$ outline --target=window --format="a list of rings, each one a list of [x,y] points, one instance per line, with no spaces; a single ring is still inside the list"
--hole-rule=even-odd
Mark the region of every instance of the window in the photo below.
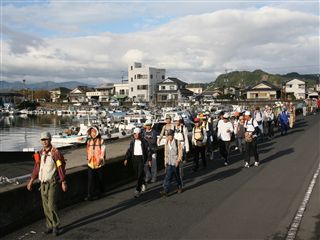
[[[133,70],[133,66],[131,66],[131,70]]]
[[[165,76],[163,74],[162,77],[163,81],[165,78]]]
[[[174,85],[170,85],[170,90],[175,90],[175,86]]]
[[[255,95],[255,98],[258,98],[259,96],[259,94],[257,92]]]
[[[131,76],[131,82],[133,82],[133,78]]]
[[[137,79],[148,79],[148,75],[137,74]]]
[[[302,89],[306,88],[305,87],[305,85],[303,84],[299,84],[299,88]]]
[[[165,86],[161,86],[161,90],[165,90],[167,88]]]
[[[166,95],[162,95],[161,98],[162,101],[166,101],[167,100],[167,96]]]
[[[120,90],[120,95],[125,95],[125,90],[123,89]]]
[[[153,79],[153,75],[151,73],[150,75],[150,79]]]
[[[147,90],[148,89],[148,85],[138,85],[137,88],[137,90]]]
[[[131,92],[133,92],[133,87],[131,87]]]
[[[288,88],[292,88],[292,84],[288,84],[287,86]]]
[[[138,78],[136,77],[138,76],[134,75],[134,79]]]

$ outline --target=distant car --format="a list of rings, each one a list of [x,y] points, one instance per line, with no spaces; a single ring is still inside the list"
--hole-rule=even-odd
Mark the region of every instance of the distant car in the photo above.
[[[120,102],[118,101],[112,101],[111,103],[110,101],[110,106],[117,107],[119,107],[120,106]]]
[[[132,105],[133,106],[146,107],[147,104],[144,102],[133,102]]]

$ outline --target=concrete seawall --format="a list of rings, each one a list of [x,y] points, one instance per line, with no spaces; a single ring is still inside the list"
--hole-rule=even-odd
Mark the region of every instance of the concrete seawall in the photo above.
[[[35,183],[31,192],[26,189],[26,183],[19,185],[8,185],[0,188],[0,237],[43,217],[43,213],[39,188],[39,183]],[[63,208],[82,201],[87,193],[87,166],[79,166],[67,170],[67,180],[69,189],[68,192],[64,193],[60,190],[58,196],[58,207]],[[126,167],[123,166],[124,154],[109,159],[104,167],[104,180],[106,191],[110,190],[134,180],[133,170],[130,164]],[[158,150],[158,167],[159,169],[163,168],[163,147]]]

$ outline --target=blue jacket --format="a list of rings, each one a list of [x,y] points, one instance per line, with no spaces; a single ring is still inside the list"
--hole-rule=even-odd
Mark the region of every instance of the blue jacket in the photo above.
[[[279,115],[279,117],[280,123],[284,124],[288,124],[290,115],[289,114],[287,111],[282,111]]]

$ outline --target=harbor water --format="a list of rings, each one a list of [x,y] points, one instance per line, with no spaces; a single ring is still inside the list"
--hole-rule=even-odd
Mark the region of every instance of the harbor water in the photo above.
[[[2,115],[0,118],[0,151],[21,151],[25,148],[41,149],[41,143],[39,138],[42,131],[49,131],[52,135],[60,133],[72,126],[78,126],[80,123],[85,121],[85,119],[80,119],[73,116],[40,115],[35,116],[13,115],[6,116]]]

